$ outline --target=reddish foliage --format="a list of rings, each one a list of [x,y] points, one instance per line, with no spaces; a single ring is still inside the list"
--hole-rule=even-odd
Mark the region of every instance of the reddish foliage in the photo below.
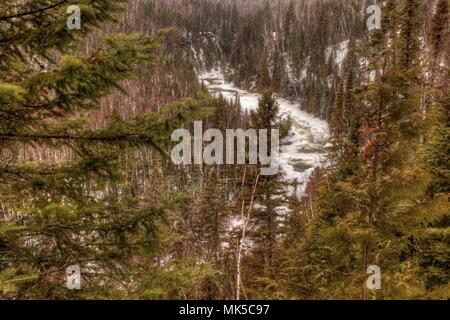
[[[363,145],[362,152],[365,158],[370,158],[373,149],[374,143],[372,140],[368,140],[364,146]]]

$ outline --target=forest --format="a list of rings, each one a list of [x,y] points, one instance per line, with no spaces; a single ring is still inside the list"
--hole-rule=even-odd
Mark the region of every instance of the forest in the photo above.
[[[1,0],[0,5],[0,300],[402,300],[450,300],[450,0]],[[275,151],[274,131],[280,135],[276,174],[263,174],[266,163],[252,155],[251,130],[273,133],[265,140]],[[211,150],[212,137],[223,136],[227,146],[213,148],[213,161],[202,161],[194,146],[191,163],[173,162],[173,151],[178,150],[174,132],[184,132],[203,153]],[[247,150],[243,138],[234,143],[233,136],[245,132],[250,141]],[[381,16],[368,12],[369,5],[380,9]],[[379,20],[379,27],[369,28],[371,18]],[[201,122],[203,139],[196,135]]]

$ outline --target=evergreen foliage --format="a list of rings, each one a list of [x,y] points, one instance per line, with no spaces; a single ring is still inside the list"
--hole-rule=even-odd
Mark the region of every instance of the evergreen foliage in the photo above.
[[[382,30],[367,31],[365,11],[370,1],[309,0],[253,1],[210,0],[7,0],[0,3],[0,299],[432,299],[450,299],[449,269],[450,111],[450,4],[448,0],[400,0],[376,1],[382,8]],[[289,182],[282,171],[272,176],[260,176],[261,165],[173,165],[168,158],[173,130],[183,128],[193,134],[193,120],[203,120],[203,129],[280,129],[281,140],[303,127],[281,114],[277,99],[282,96],[299,101],[304,110],[329,121],[331,134],[324,168],[311,169],[310,180]],[[244,111],[239,100],[229,101],[221,94],[209,94],[198,80],[199,72],[214,67],[224,72],[227,81],[261,96],[256,111]],[[81,265],[83,290],[69,290],[65,287],[67,266]],[[81,29],[68,30],[66,23],[70,4],[81,8]],[[368,266],[381,267],[381,290],[367,288]]]
[[[110,287],[113,292],[121,291],[116,285],[120,279],[129,277],[131,261],[139,256],[146,259],[155,253],[159,240],[159,226],[165,221],[165,212],[177,203],[170,195],[158,205],[140,197],[123,175],[130,150],[149,146],[156,149],[163,155],[171,132],[199,112],[202,103],[189,100],[164,107],[160,112],[146,113],[127,120],[114,113],[103,127],[94,129],[89,119],[101,105],[101,99],[117,89],[125,93],[121,82],[135,75],[137,64],[150,69],[157,59],[160,36],[144,37],[137,34],[113,34],[105,36],[95,49],[84,56],[77,47],[85,36],[103,23],[114,21],[116,13],[123,8],[124,1],[60,1],[34,0],[24,4],[20,1],[9,1],[0,3],[0,62],[0,189],[2,222],[0,236],[0,292],[2,297],[37,298],[102,297]],[[86,290],[79,294],[61,287],[67,267],[77,264],[86,270]],[[65,25],[68,15],[64,12],[70,4],[80,5],[82,15],[82,30],[68,30]],[[52,160],[33,156],[50,152],[56,155]]]

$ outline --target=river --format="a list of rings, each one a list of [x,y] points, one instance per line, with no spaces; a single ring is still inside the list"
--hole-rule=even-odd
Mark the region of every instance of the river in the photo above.
[[[295,180],[300,184],[298,191],[301,196],[305,191],[307,182],[315,168],[324,166],[326,163],[326,150],[330,134],[329,126],[326,121],[317,118],[301,110],[298,102],[293,101],[277,96],[275,98],[279,105],[280,113],[284,116],[290,115],[293,123],[291,131],[288,136],[281,142],[280,155],[280,167],[284,174],[285,179],[291,182]],[[228,101],[234,101],[238,96],[243,109],[249,111],[256,110],[258,105],[258,101],[261,95],[244,90],[237,87],[233,84],[225,81],[223,73],[218,70],[212,70],[201,74],[198,79],[203,82],[207,89],[213,94],[222,94]]]

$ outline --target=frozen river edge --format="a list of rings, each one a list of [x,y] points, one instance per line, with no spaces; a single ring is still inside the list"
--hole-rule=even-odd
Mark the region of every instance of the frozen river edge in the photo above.
[[[286,179],[292,183],[295,179],[300,184],[300,188],[299,192],[303,194],[306,188],[306,184],[315,168],[324,166],[326,162],[326,149],[330,135],[329,127],[327,122],[301,110],[300,104],[281,97],[276,97],[281,114],[290,116],[293,122],[289,136],[282,141],[280,157],[280,166]],[[230,101],[235,101],[238,96],[243,110],[249,111],[256,110],[260,94],[254,93],[238,88],[234,84],[226,82],[223,73],[218,70],[213,70],[200,74],[199,79],[212,94],[222,94],[224,98]]]

